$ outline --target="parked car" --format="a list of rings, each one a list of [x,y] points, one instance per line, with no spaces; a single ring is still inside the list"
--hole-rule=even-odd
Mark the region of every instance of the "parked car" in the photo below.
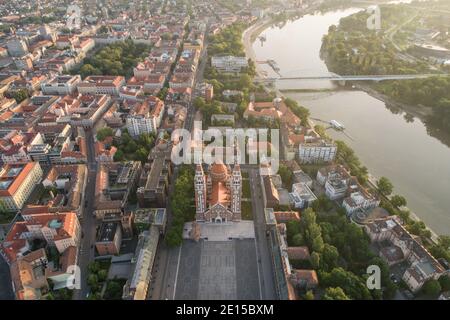
[[[395,274],[391,274],[390,277],[391,281],[395,283],[396,284],[398,284],[400,281],[396,275]]]

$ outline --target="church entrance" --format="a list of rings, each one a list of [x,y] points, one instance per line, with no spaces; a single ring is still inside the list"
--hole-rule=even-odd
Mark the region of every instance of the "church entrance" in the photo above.
[[[216,217],[214,221],[216,223],[222,223],[222,218],[220,217]]]

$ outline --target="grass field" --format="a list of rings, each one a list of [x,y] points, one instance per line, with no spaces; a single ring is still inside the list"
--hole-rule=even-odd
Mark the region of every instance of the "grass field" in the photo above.
[[[242,220],[253,220],[252,205],[250,201],[242,201],[241,206],[242,216]]]
[[[249,180],[243,180],[242,182],[242,186],[243,198],[251,198],[250,184]]]

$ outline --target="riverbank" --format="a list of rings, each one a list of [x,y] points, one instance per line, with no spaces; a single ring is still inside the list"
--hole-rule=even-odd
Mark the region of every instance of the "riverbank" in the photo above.
[[[389,98],[364,85],[358,84],[358,91],[363,91],[375,99],[391,106],[400,108],[404,111],[421,119],[423,119],[428,115],[422,111],[424,110],[419,110],[411,106],[402,105],[397,103],[393,101]],[[264,27],[269,27],[273,22],[268,19],[256,24],[245,30],[243,36],[244,46],[247,56],[256,60],[256,55],[253,49],[253,41],[250,39],[256,39],[259,34],[264,31]],[[429,227],[426,228],[431,231],[433,243],[437,240],[437,234]],[[412,219],[418,221],[423,221],[413,212],[411,212],[410,215]],[[371,174],[371,182],[376,183],[376,178]],[[277,89],[277,93],[282,97],[285,95]],[[384,171],[382,170],[378,170],[378,175],[382,175]],[[301,15],[303,16],[311,12],[306,11]],[[315,123],[311,120],[311,126],[314,127]],[[257,68],[261,68],[257,64]],[[269,90],[273,90],[270,87]],[[339,91],[342,88],[338,88]]]
[[[384,102],[386,105],[396,107],[405,112],[413,116],[418,118],[424,122],[425,122],[428,117],[432,114],[432,107],[410,105],[406,104],[396,101],[390,97],[365,84],[359,83],[354,83],[355,88],[365,92],[374,98]]]
[[[242,41],[246,55],[247,59],[251,59],[255,61],[257,74],[262,75],[262,74],[257,73],[263,70],[258,70],[259,68],[256,57],[256,55],[253,49],[253,43],[260,34],[269,27],[278,22],[274,17],[266,16],[266,17],[252,25],[243,32],[242,37]],[[286,21],[294,17],[298,19],[305,15],[313,13],[317,10],[318,6],[316,5],[314,6],[308,7],[302,11],[299,10],[289,11],[286,12],[287,15],[284,21]]]
[[[365,92],[371,96],[376,99],[384,102],[388,106],[392,107],[397,108],[408,114],[418,118],[424,123],[425,123],[428,117],[432,115],[432,108],[425,106],[410,105],[397,101],[390,97],[378,91],[368,84],[363,82],[352,82],[352,89],[356,89]],[[334,72],[330,67],[328,58],[328,54],[325,52],[321,52],[321,57],[330,72]]]

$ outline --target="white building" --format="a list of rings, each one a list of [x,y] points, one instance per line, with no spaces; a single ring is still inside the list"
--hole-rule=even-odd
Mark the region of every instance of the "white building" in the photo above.
[[[82,94],[101,95],[101,94],[114,95],[118,96],[120,92],[120,88],[125,85],[125,78],[121,76],[89,76],[82,82],[78,83],[77,88],[78,88],[78,92]]]
[[[377,196],[372,194],[368,191],[358,184],[350,186],[350,196],[344,199],[343,203],[343,207],[344,207],[348,215],[349,215],[359,210],[365,211],[376,207],[380,204],[380,200]]]
[[[139,136],[139,135],[144,133],[148,134],[156,131],[157,125],[156,127],[155,119],[141,115],[136,115],[134,116],[129,116],[126,120],[126,125],[127,129],[131,136]]]
[[[220,71],[229,72],[240,72],[242,68],[248,67],[248,62],[246,58],[247,57],[225,56],[213,56],[211,60],[211,65]]]
[[[47,82],[42,84],[41,87],[42,93],[46,95],[69,95],[73,94],[77,87],[77,86],[81,81],[80,75],[75,75],[73,76],[69,75],[59,75]]]
[[[123,294],[123,300],[144,300],[146,299],[149,286],[152,276],[152,270],[160,235],[156,226],[151,226],[149,231],[145,231],[139,235],[139,239],[134,257],[132,260],[132,270],[131,275],[124,287]]]
[[[342,198],[345,196],[348,189],[348,184],[349,180],[344,178],[343,178],[337,174],[335,174],[326,181],[325,186],[325,192],[327,196],[330,200],[334,200]]]
[[[311,205],[313,201],[317,200],[317,198],[308,185],[303,183],[297,183],[292,185],[292,191],[289,195],[291,202],[294,206],[296,208],[302,209],[307,207]]]
[[[337,150],[337,146],[333,143],[328,143],[324,141],[312,143],[299,143],[299,156],[300,162],[304,164],[307,163],[311,163],[330,162],[334,160],[336,156]]]
[[[0,170],[0,200],[7,211],[16,211],[21,209],[37,184],[41,181],[43,174],[41,166],[36,162],[29,162],[31,163],[16,165],[5,165]]]
[[[126,121],[126,125],[127,129],[131,136],[138,136],[143,133],[149,134],[157,131],[161,123],[164,112],[164,102],[156,97],[151,97],[143,102],[142,104],[137,105],[127,118]]]
[[[410,234],[399,221],[398,217],[394,216],[375,220],[364,227],[367,234],[372,242],[390,242],[390,247],[397,251],[401,250],[402,258],[398,259],[396,263],[406,261],[409,265],[401,278],[407,285],[411,291],[418,292],[422,287],[424,283],[430,279],[438,279],[445,271],[444,267],[428,252],[424,246],[417,241],[415,237]],[[389,260],[389,255],[385,255],[380,252],[380,256],[385,260]]]

